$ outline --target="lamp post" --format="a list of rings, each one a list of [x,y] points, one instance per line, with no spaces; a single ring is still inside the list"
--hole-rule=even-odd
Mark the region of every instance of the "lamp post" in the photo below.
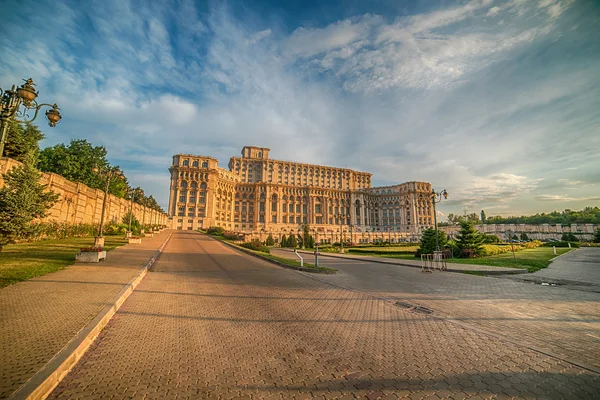
[[[343,236],[342,221],[342,217],[345,215],[340,213],[338,216],[340,224],[340,248],[339,253],[343,254],[344,252]]]
[[[102,236],[103,224],[105,212],[106,204],[110,182],[113,177],[116,177],[123,180],[123,175],[118,166],[102,170],[96,167],[92,169],[96,173],[100,175],[104,175],[106,179],[106,183],[105,187],[100,220],[98,229],[98,233],[95,239],[94,247],[102,247],[104,244],[104,237]]]
[[[439,242],[438,229],[437,225],[437,221],[436,204],[442,201],[442,198],[447,200],[448,196],[448,192],[445,189],[440,192],[439,193],[434,190],[436,189],[432,189],[431,196],[433,206],[434,218],[434,222],[436,237],[436,251],[440,251]]]
[[[37,117],[40,109],[45,106],[53,107],[45,112],[49,126],[54,127],[59,123],[62,117],[56,104],[37,104],[36,99],[38,93],[35,89],[35,85],[30,77],[29,79],[23,81],[26,82],[18,88],[13,84],[12,89],[3,91],[0,87],[0,159],[3,155],[4,148],[6,141],[9,121],[14,120],[18,122],[33,122]],[[27,120],[27,112],[31,110],[36,110],[33,118]],[[23,105],[23,110],[20,109]]]

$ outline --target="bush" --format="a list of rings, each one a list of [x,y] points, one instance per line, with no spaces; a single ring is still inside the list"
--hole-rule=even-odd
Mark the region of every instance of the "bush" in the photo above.
[[[578,248],[580,247],[579,243],[574,242],[560,241],[555,241],[553,242],[544,243],[543,246],[546,247],[557,247],[561,248],[568,247],[570,242],[572,248]]]
[[[270,233],[266,240],[266,245],[269,246],[274,246],[275,242],[273,237]]]
[[[33,240],[48,239],[62,239],[74,237],[87,237],[94,236],[97,232],[97,225],[80,223],[74,224],[70,224],[65,222],[49,221],[47,222],[41,222],[36,224],[36,236],[32,238]]]
[[[470,248],[465,248],[460,251],[460,258],[474,258],[479,256],[480,255],[480,251]]]
[[[222,236],[224,235],[225,231],[223,227],[209,227],[207,231],[208,234],[213,235]]]
[[[128,228],[127,224],[122,223],[109,222],[109,223],[104,225],[103,230],[103,234],[108,235],[118,235],[125,234]]]
[[[242,238],[237,233],[233,232],[225,232],[223,235],[224,239],[229,240],[235,241],[242,240]]]
[[[266,253],[270,253],[270,249],[266,246],[264,246],[261,242],[257,240],[252,240],[254,241],[242,243],[241,246],[248,249],[252,250]]]
[[[579,240],[573,233],[569,232],[562,235],[561,240],[561,241],[566,242],[579,242]]]

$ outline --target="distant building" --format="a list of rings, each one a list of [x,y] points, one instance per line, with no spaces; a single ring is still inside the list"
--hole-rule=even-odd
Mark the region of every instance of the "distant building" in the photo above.
[[[372,187],[370,173],[341,168],[269,159],[269,148],[244,146],[240,157],[231,157],[228,170],[219,167],[216,159],[206,156],[186,154],[178,154],[173,156],[168,214],[172,217],[172,228],[187,230],[217,226],[263,239],[270,233],[277,239],[284,235],[300,232],[307,223],[319,242],[336,242],[342,234],[344,239],[356,242],[389,241],[397,242],[413,239],[420,234],[422,229],[433,226],[433,212],[430,199],[431,187],[430,183],[413,181],[385,187]]]

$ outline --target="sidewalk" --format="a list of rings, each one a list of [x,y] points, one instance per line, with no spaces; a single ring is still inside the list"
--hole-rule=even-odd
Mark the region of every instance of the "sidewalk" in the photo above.
[[[85,333],[90,333],[90,324],[121,304],[117,300],[128,294],[132,284],[141,279],[145,273],[148,262],[157,256],[157,252],[173,232],[167,229],[151,238],[145,238],[142,244],[128,244],[108,252],[107,259],[99,263],[76,263],[60,271],[9,286],[0,290],[0,398],[7,398],[29,381],[28,388],[35,382],[43,382],[43,375],[48,375],[65,355],[72,352]],[[18,399],[23,397],[19,392]]]
[[[447,263],[447,272],[460,272],[458,273],[471,272],[482,273],[487,275],[506,274],[516,274],[527,273],[527,269],[489,266],[483,265],[448,263]],[[413,260],[365,256],[343,253],[345,254],[324,252],[319,252],[320,257],[324,257],[343,258],[352,260],[365,261],[386,264],[391,264],[410,267],[421,268],[421,260],[416,258]],[[313,255],[315,251],[299,250],[297,251],[302,254],[309,254]],[[292,253],[292,249],[277,248],[278,251]],[[290,253],[290,258],[295,258]]]

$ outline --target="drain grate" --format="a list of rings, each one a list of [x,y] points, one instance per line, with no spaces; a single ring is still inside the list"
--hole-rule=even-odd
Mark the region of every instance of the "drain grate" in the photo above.
[[[411,304],[406,302],[399,301],[395,303],[395,305],[402,308],[406,308],[409,309],[415,307]]]
[[[418,306],[410,310],[413,312],[425,314],[430,314],[434,312],[432,309],[426,307]]]

